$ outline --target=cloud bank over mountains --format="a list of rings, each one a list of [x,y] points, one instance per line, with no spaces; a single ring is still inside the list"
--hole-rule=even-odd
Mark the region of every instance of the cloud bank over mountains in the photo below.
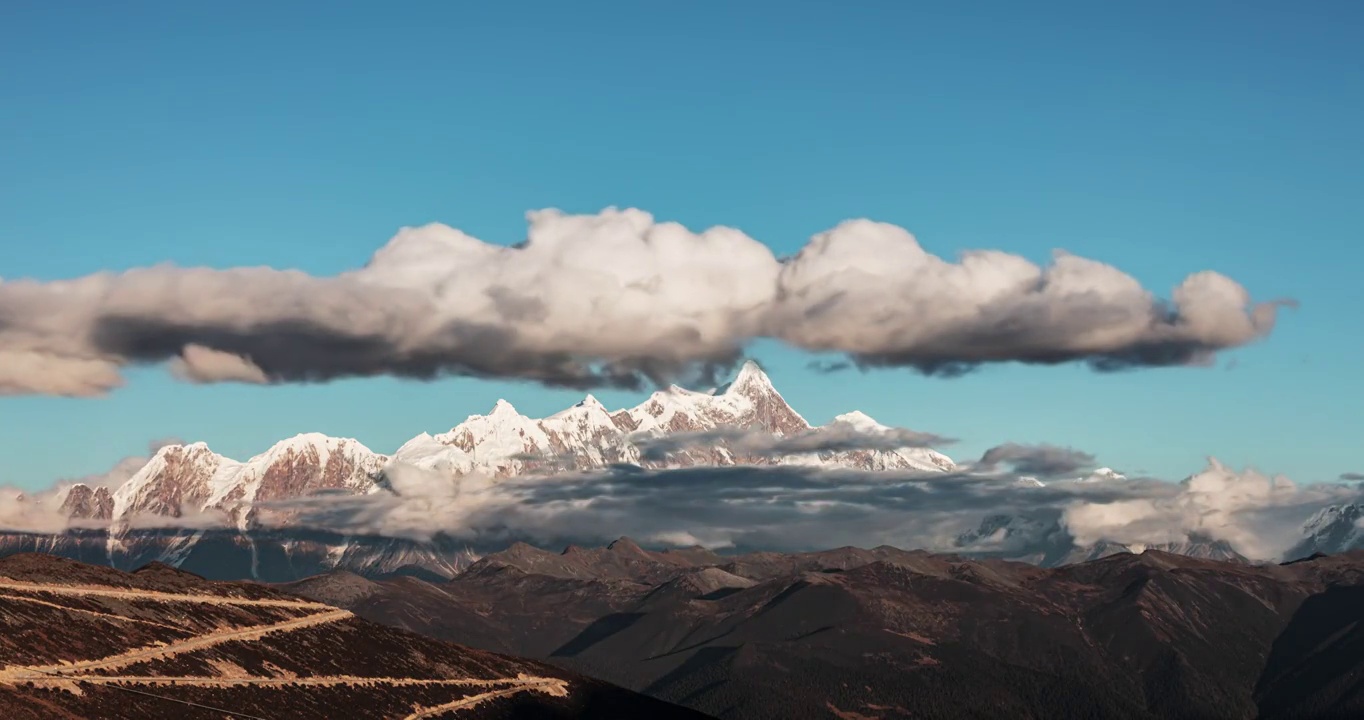
[[[876,426],[860,428],[854,420],[837,419],[828,425],[787,436],[780,436],[758,430],[734,427],[722,427],[708,430],[661,435],[641,434],[632,443],[641,450],[641,459],[661,462],[674,453],[691,449],[713,447],[720,443],[746,457],[779,458],[802,455],[837,452],[878,451],[892,451],[904,448],[934,448],[953,444],[957,440],[930,433],[906,429]]]
[[[884,544],[943,552],[1008,552],[1019,557],[1054,546],[1059,532],[1077,549],[1105,542],[1136,546],[1221,540],[1249,559],[1276,561],[1303,538],[1303,522],[1324,506],[1364,502],[1360,484],[1326,483],[1299,485],[1284,477],[1228,468],[1213,458],[1203,470],[1178,483],[1150,478],[1127,478],[1084,461],[1056,460],[1058,447],[1009,444],[985,452],[1003,464],[1005,455],[1023,463],[1011,470],[980,460],[947,472],[835,469],[798,465],[703,466],[655,469],[625,464],[589,471],[503,477],[477,471],[460,475],[395,461],[387,465],[373,491],[361,493],[335,490],[258,502],[260,526],[423,541],[443,535],[475,548],[498,549],[519,539],[543,546],[596,545],[625,534],[653,544],[792,551]],[[73,481],[64,481],[44,493],[21,494],[10,488],[0,494],[0,530],[57,534],[68,526],[61,506]],[[180,515],[135,517],[131,527],[197,530],[236,527],[229,514],[186,507]],[[880,447],[891,434],[840,432],[836,448]],[[107,487],[126,480],[141,459],[130,457],[97,481]],[[1019,482],[1039,471],[1039,461],[1055,472],[1046,484]],[[991,519],[998,519],[999,533],[961,541]],[[98,523],[83,520],[79,527],[99,527]],[[751,435],[736,437],[759,447]]]
[[[1250,559],[1277,560],[1301,538],[1302,523],[1324,504],[1364,501],[1359,487],[1327,483],[1299,486],[1286,478],[1230,469],[1213,459],[1204,470],[1178,483],[1149,479],[1064,480],[1041,486],[1020,484],[1014,474],[874,472],[781,466],[754,466],[647,470],[626,467],[540,479],[467,476],[453,482],[442,474],[396,463],[386,470],[394,492],[360,496],[331,494],[280,501],[276,508],[307,526],[334,531],[420,539],[442,533],[477,546],[525,540],[542,545],[599,544],[622,534],[661,544],[796,551],[851,545],[870,547],[883,544],[950,552],[981,550],[958,546],[956,539],[991,515],[1008,514],[1034,526],[1038,536],[1015,538],[1024,546],[1049,540],[1042,535],[1057,523],[1080,547],[1102,542],[1149,546],[1206,539],[1225,542]]]
[[[1195,272],[1164,301],[1113,266],[1059,252],[1046,267],[1000,251],[968,251],[954,262],[926,253],[908,231],[893,225],[856,219],[814,236],[796,256],[779,260],[766,246],[735,229],[717,226],[698,233],[634,209],[608,209],[595,215],[570,215],[554,210],[531,211],[526,241],[505,248],[438,224],[402,229],[361,268],[330,277],[262,267],[211,269],[164,265],[52,282],[0,280],[0,394],[100,395],[122,385],[122,367],[168,362],[175,377],[192,382],[293,383],[382,375],[429,379],[450,375],[510,378],[568,387],[629,387],[708,379],[735,364],[747,342],[768,337],[808,351],[841,353],[856,367],[906,366],[927,374],[956,375],[988,362],[1085,363],[1099,371],[1211,362],[1216,352],[1253,342],[1271,333],[1280,302],[1253,302],[1245,287],[1213,271]]]

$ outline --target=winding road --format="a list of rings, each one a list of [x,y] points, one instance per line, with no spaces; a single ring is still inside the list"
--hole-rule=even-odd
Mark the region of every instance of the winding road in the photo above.
[[[362,686],[366,685],[475,687],[489,690],[433,706],[417,709],[405,719],[414,720],[457,713],[495,699],[525,692],[538,692],[561,697],[568,694],[568,682],[562,679],[519,674],[515,677],[495,679],[461,678],[428,679],[393,677],[333,676],[168,676],[89,674],[93,672],[117,670],[144,661],[162,660],[229,642],[258,640],[273,633],[285,633],[353,618],[351,612],[323,604],[301,600],[237,598],[195,593],[175,593],[112,587],[22,582],[0,576],[0,601],[24,602],[113,621],[144,623],[182,632],[183,628],[140,618],[63,605],[40,597],[31,597],[14,593],[39,593],[59,597],[90,598],[307,610],[308,614],[269,624],[223,628],[200,635],[128,650],[99,658],[42,665],[17,665],[0,668],[0,684],[15,685],[25,683],[79,692],[78,683],[119,686],[206,687]]]

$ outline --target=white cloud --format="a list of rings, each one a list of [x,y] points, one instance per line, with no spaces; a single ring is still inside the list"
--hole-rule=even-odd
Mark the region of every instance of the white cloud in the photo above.
[[[44,352],[29,350],[7,350],[0,346],[0,395],[38,394],[81,397],[98,396],[122,386],[124,382],[117,362],[95,357],[75,357],[63,355],[58,352]],[[5,332],[0,327],[0,337]]]
[[[219,382],[238,382],[256,384],[267,384],[270,380],[261,369],[242,356],[216,350],[199,345],[189,344],[184,347],[180,356],[171,360],[171,371],[174,376],[185,381],[198,383]]]
[[[1101,503],[1077,501],[1064,508],[1063,522],[1080,545],[1105,540],[1127,544],[1179,542],[1199,536],[1228,542],[1242,554],[1257,559],[1276,559],[1298,539],[1301,521],[1322,505],[1358,497],[1357,490],[1334,484],[1298,486],[1284,476],[1268,476],[1251,469],[1238,472],[1211,458],[1207,468],[1178,484],[1169,484],[1146,497]]]
[[[303,382],[386,374],[426,379],[451,374],[521,378],[556,385],[634,385],[705,373],[734,360],[745,343],[768,336],[808,350],[845,352],[861,365],[904,365],[926,372],[953,373],[987,361],[1088,362],[1099,369],[1203,362],[1216,351],[1263,338],[1274,326],[1275,304],[1252,305],[1245,289],[1212,271],[1190,275],[1163,304],[1127,274],[1098,262],[1060,253],[1047,268],[999,251],[972,251],[955,263],[925,253],[910,233],[895,226],[859,219],[815,236],[795,258],[780,262],[766,246],[735,229],[720,226],[696,233],[638,210],[607,210],[595,215],[570,215],[551,210],[528,213],[528,239],[514,248],[490,244],[438,223],[400,231],[361,268],[329,278],[254,266],[223,270],[159,266],[56,282],[0,282],[0,394],[99,395],[121,385],[118,369],[131,363],[172,362],[175,373],[188,381]]]
[[[807,349],[844,352],[869,365],[910,365],[929,372],[954,373],[974,363],[1009,360],[1044,363],[1084,360],[1101,368],[1202,362],[1218,349],[1240,345],[1267,334],[1273,327],[1275,305],[1252,306],[1248,293],[1234,281],[1211,271],[1192,274],[1175,289],[1171,305],[1164,305],[1133,278],[1106,264],[1058,251],[1050,266],[1040,268],[1024,258],[999,251],[970,251],[954,263],[926,253],[910,233],[894,225],[856,219],[816,236],[782,271],[771,321],[773,334]]]
[[[647,432],[637,433],[630,438],[631,443],[640,449],[644,460],[661,460],[671,454],[698,448],[711,448],[722,445],[743,457],[777,458],[799,455],[862,451],[892,451],[910,448],[932,448],[953,444],[956,440],[931,433],[877,425],[860,427],[847,420],[836,419],[827,425],[791,435],[781,436],[756,428],[724,427],[692,432],[676,432],[660,435]]]
[[[0,487],[0,530],[40,533],[59,533],[68,527],[68,519],[59,509],[60,501],[54,499],[57,491],[53,490],[37,493],[27,493],[11,486]]]
[[[728,539],[728,534],[722,531],[707,533],[704,539],[686,531],[663,531],[651,534],[645,538],[649,543],[681,548],[698,546],[713,550],[720,550],[733,547],[732,540]]]
[[[550,478],[456,478],[400,466],[394,469],[396,495],[324,496],[279,503],[307,525],[330,530],[418,538],[444,533],[461,540],[494,544],[512,537],[544,545],[605,542],[624,534],[666,544],[794,550],[850,545],[869,547],[881,544],[955,552],[962,533],[978,529],[986,516],[1001,517],[992,529],[1006,532],[995,539],[1020,555],[1054,548],[1059,533],[1083,546],[1103,541],[1151,545],[1200,538],[1226,541],[1243,554],[1256,559],[1276,559],[1298,539],[1301,522],[1322,504],[1356,498],[1359,492],[1333,484],[1298,487],[1282,478],[1268,478],[1253,471],[1236,472],[1215,464],[1181,484],[1146,479],[1105,483],[1019,484],[1017,475],[824,471],[798,467],[762,466],[558,474]],[[988,531],[972,545],[991,545]]]

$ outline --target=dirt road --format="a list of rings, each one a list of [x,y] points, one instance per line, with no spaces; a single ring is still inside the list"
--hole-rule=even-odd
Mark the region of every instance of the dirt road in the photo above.
[[[185,594],[133,589],[19,582],[8,578],[0,577],[0,590],[39,592],[59,595],[114,598],[132,600],[147,600],[161,602],[189,602],[206,604],[327,610],[332,609],[329,605],[301,600],[236,598],[204,594]]]
[[[163,660],[233,641],[255,641],[273,633],[288,632],[353,618],[350,612],[319,603],[299,600],[234,598],[203,594],[173,593],[134,589],[20,582],[0,577],[0,600],[30,603],[118,622],[141,622],[183,632],[168,624],[101,611],[66,606],[46,599],[12,593],[44,593],[61,597],[82,597],[246,607],[284,608],[315,611],[299,617],[267,624],[224,628],[187,638],[137,648],[96,659],[27,666],[11,666],[0,669],[0,683],[13,685],[23,683],[60,688],[80,694],[80,684],[133,686],[190,687],[376,686],[440,686],[490,688],[444,704],[416,709],[407,719],[431,718],[474,707],[485,702],[525,692],[538,692],[556,696],[567,696],[567,682],[561,679],[520,674],[514,678],[485,679],[471,678],[415,678],[347,676],[294,676],[265,677],[248,675],[194,676],[101,675],[87,673],[114,670],[145,661]]]

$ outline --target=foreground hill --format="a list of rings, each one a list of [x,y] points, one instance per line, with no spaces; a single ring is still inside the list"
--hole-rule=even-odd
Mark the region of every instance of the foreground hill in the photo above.
[[[457,646],[366,622],[341,609],[253,584],[215,583],[157,564],[132,574],[43,555],[18,555],[0,561],[0,716],[10,719],[291,717],[296,718],[701,718],[700,714],[540,663]]]
[[[350,608],[365,618],[484,648],[533,656],[725,718],[1115,718],[1359,717],[1364,708],[1354,690],[1364,671],[1356,623],[1364,619],[1364,554],[1316,558],[1284,565],[1260,566],[1159,552],[1125,553],[1055,569],[999,560],[970,560],[885,547],[787,555],[768,552],[725,559],[702,550],[651,552],[623,539],[605,548],[550,552],[522,545],[483,559],[451,581],[433,583],[411,578],[376,581],[339,573],[292,584],[292,591]]]

